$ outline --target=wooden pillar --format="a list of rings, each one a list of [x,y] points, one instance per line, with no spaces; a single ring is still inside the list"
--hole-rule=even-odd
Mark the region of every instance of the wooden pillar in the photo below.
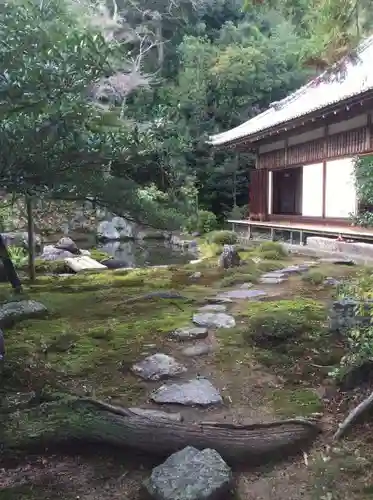
[[[324,219],[326,216],[326,184],[327,164],[326,159],[328,155],[328,126],[325,126],[324,135],[324,149],[323,153],[324,159],[323,163],[322,188],[322,218]]]

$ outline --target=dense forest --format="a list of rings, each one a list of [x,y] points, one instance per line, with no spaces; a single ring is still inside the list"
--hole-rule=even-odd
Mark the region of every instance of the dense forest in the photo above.
[[[235,126],[265,109],[271,102],[279,100],[350,51],[373,27],[373,17],[368,0],[247,0],[243,2],[239,0],[115,0],[106,5],[69,1],[40,3],[33,0],[8,2],[1,7],[1,56],[7,70],[3,72],[0,84],[0,97],[2,106],[1,143],[2,187],[11,193],[80,200],[91,199],[119,214],[158,226],[180,227],[186,217],[201,210],[213,212],[220,219],[233,210],[239,214],[248,202],[248,186],[253,160],[252,155],[213,150],[205,142],[209,135]]]

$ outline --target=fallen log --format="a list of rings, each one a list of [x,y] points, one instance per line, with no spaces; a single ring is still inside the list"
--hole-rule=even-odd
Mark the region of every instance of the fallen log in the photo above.
[[[338,429],[333,436],[333,439],[336,440],[340,439],[350,428],[350,427],[372,408],[373,404],[373,392],[357,406],[352,410],[341,424],[339,424]]]
[[[66,443],[73,444],[78,442],[95,443],[133,448],[146,453],[161,456],[167,456],[189,445],[199,449],[212,448],[216,449],[224,459],[231,463],[246,461],[250,463],[263,462],[278,455],[283,459],[292,454],[301,450],[316,438],[321,430],[315,421],[300,419],[285,420],[266,424],[256,424],[241,426],[230,424],[208,423],[190,424],[164,420],[158,420],[137,415],[126,409],[117,407],[98,401],[87,399],[74,399],[41,404],[40,406],[9,415],[3,427],[3,449],[8,450],[25,449],[35,446],[49,446]]]

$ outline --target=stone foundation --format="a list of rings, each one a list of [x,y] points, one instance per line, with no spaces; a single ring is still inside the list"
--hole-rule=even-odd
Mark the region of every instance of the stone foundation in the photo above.
[[[354,242],[339,241],[334,238],[330,238],[317,236],[312,236],[306,238],[306,247],[312,250],[346,256],[360,260],[373,260],[373,244],[368,243]]]

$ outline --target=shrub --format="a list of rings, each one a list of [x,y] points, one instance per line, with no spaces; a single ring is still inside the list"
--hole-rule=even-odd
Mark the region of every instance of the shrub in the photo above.
[[[218,225],[217,219],[214,213],[209,211],[201,210],[196,214],[191,215],[187,220],[185,226],[185,230],[190,233],[196,231],[200,233],[200,234],[204,234],[212,231],[216,229]]]
[[[215,231],[211,232],[208,236],[208,239],[209,243],[215,244],[222,245],[226,244],[231,245],[235,244],[237,242],[238,238],[237,234],[235,232],[226,230],[221,230],[223,231]]]
[[[257,267],[260,272],[266,273],[278,270],[282,268],[283,268],[283,264],[281,263],[277,260],[272,261],[270,260],[265,260],[263,261],[258,263]]]
[[[231,211],[226,213],[225,216],[226,219],[236,220],[240,220],[246,218],[249,212],[249,207],[248,205],[244,205],[242,206],[237,206],[233,207]]]
[[[258,273],[252,272],[254,273],[247,273],[242,274],[242,273],[233,274],[229,276],[224,277],[219,284],[223,287],[227,287],[245,283],[253,283],[257,282],[258,278]]]
[[[278,260],[283,259],[287,257],[287,252],[280,243],[276,242],[268,241],[269,242],[264,242],[259,245],[257,249],[257,254],[262,258],[268,260]]]
[[[316,329],[320,328],[321,324],[325,319],[325,309],[323,305],[316,301],[304,299],[298,300],[282,300],[275,302],[264,302],[253,304],[249,307],[248,316],[248,323],[243,331],[244,339],[248,342],[253,342],[264,347],[269,344],[282,342],[295,337],[299,337]]]
[[[313,285],[319,285],[323,284],[326,278],[325,274],[321,271],[317,270],[311,270],[302,276],[302,281],[304,281]]]
[[[27,265],[28,257],[27,252],[24,248],[15,246],[9,246],[8,249],[9,254],[11,259],[13,263],[16,268],[22,268],[26,266]]]

